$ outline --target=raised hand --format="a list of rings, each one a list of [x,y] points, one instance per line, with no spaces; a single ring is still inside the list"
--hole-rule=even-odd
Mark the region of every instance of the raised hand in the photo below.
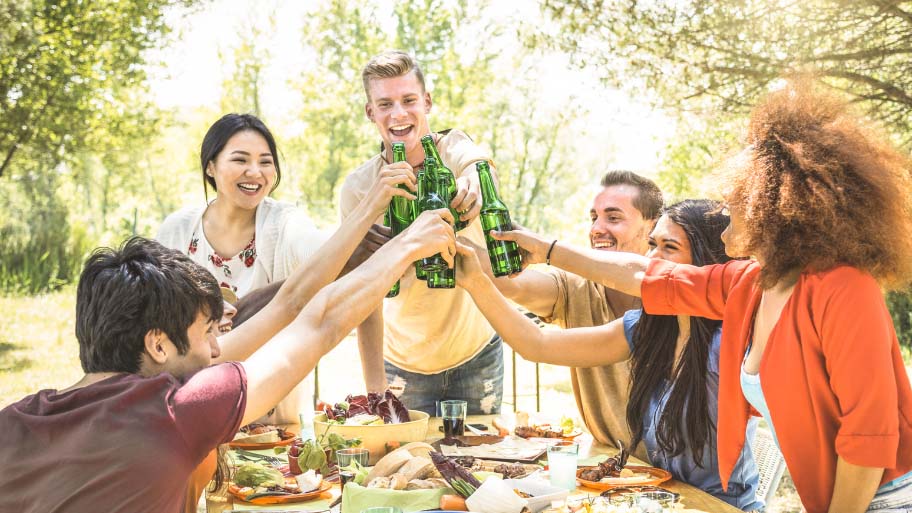
[[[523,268],[530,264],[539,263],[544,263],[549,249],[554,239],[547,239],[542,236],[513,222],[515,230],[502,232],[496,231],[491,231],[491,236],[497,240],[514,241],[519,245],[523,258]]]
[[[482,260],[488,260],[486,252],[481,247],[476,245],[469,239],[463,236],[458,236],[456,242],[456,251],[458,256],[456,260],[458,268],[456,273],[459,277],[456,284],[468,290],[483,280],[487,279],[486,274],[490,274],[490,264],[486,273]]]
[[[416,178],[413,168],[406,162],[396,162],[382,167],[373,185],[367,194],[364,201],[368,202],[371,212],[376,216],[380,216],[388,206],[392,196],[401,196],[414,201],[416,196],[396,186],[404,184],[411,190],[416,192]]]
[[[421,213],[410,226],[395,239],[401,239],[401,243],[406,245],[414,254],[413,261],[440,253],[449,266],[453,265],[456,252],[455,233],[453,229],[454,218],[448,209],[438,209]]]
[[[451,202],[450,206],[460,214],[460,220],[470,222],[479,215],[482,206],[480,184],[476,174],[473,172],[471,175],[459,177],[456,181],[456,185],[457,189],[456,194]]]

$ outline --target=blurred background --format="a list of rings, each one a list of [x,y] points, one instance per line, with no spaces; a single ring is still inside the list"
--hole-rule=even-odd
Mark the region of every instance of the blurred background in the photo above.
[[[73,286],[84,257],[97,245],[115,245],[132,234],[153,236],[165,215],[183,206],[205,202],[197,152],[206,128],[226,112],[249,112],[260,116],[277,136],[284,178],[274,197],[299,204],[322,227],[338,223],[338,190],[346,174],[377,151],[379,138],[364,115],[360,69],[373,54],[393,48],[409,51],[422,63],[434,102],[431,129],[460,128],[491,150],[513,218],[534,229],[585,245],[589,222],[588,209],[600,176],[612,168],[630,169],[657,180],[670,201],[695,196],[720,196],[711,179],[713,168],[735,147],[749,107],[790,72],[815,72],[825,85],[843,93],[905,149],[912,145],[912,1],[737,0],[726,1],[540,0],[420,0],[405,2],[378,0],[100,0],[90,1],[0,0],[0,310],[0,407],[36,390],[67,385],[81,375],[73,332]],[[545,404],[570,405],[567,369],[544,368],[539,380]],[[912,340],[912,310],[908,294],[892,293],[887,299],[905,351]],[[504,406],[535,410],[536,377],[530,363],[516,365],[519,404]],[[349,340],[324,361],[331,368],[357,353]],[[321,383],[321,390],[346,394],[361,383]]]

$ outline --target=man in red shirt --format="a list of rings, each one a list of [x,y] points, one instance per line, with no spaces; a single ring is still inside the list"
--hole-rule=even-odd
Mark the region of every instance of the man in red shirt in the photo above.
[[[378,305],[389,288],[415,260],[440,253],[451,262],[455,252],[451,216],[446,210],[424,213],[407,231],[389,242],[353,272],[330,284],[375,217],[371,211],[344,227],[322,248],[335,258],[323,258],[323,272],[300,285],[317,291],[292,322],[240,363],[232,362],[209,366],[223,306],[218,284],[210,274],[185,256],[144,238],[129,239],[119,250],[99,249],[88,259],[78,285],[76,331],[85,377],[68,389],[39,391],[0,411],[0,432],[5,433],[0,455],[5,468],[0,474],[0,511],[35,512],[82,511],[180,512],[190,472],[219,444],[229,441],[240,426],[263,415],[312,369],[320,357],[330,350]],[[278,305],[261,313],[264,319],[282,312]],[[243,344],[236,344],[232,352],[244,354]]]

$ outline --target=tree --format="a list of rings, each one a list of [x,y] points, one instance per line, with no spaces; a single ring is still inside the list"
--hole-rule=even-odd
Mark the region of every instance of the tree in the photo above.
[[[238,27],[237,43],[230,54],[219,52],[220,60],[224,63],[229,64],[234,70],[229,79],[223,82],[223,92],[221,100],[221,112],[226,113],[230,112],[249,113],[262,117],[262,88],[266,73],[267,64],[271,58],[269,47],[261,43],[270,34],[276,31],[275,11],[272,11],[263,22],[254,23],[252,28]],[[256,19],[256,13],[251,11],[247,18]]]
[[[314,65],[293,82],[302,99],[302,110],[299,118],[304,125],[303,130],[286,144],[289,166],[296,174],[288,179],[295,193],[310,209],[321,213],[324,218],[335,218],[334,198],[342,178],[369,155],[375,143],[364,117],[360,75],[360,69],[367,60],[385,46],[386,36],[375,27],[376,10],[372,4],[347,0],[333,0],[313,11],[308,19],[302,39],[315,54]]]
[[[0,231],[5,246],[0,259],[0,289],[36,292],[73,280],[88,249],[112,230],[120,237],[132,233],[135,223],[134,207],[125,207],[123,199],[148,198],[143,189],[144,174],[139,163],[151,137],[158,132],[159,111],[149,100],[145,86],[145,51],[159,43],[168,32],[164,19],[166,10],[191,4],[191,0],[102,0],[91,2],[64,0],[0,0],[0,165],[2,209]]]
[[[578,63],[603,70],[605,80],[614,85],[651,91],[658,103],[683,109],[704,108],[739,113],[749,108],[780,77],[791,72],[815,72],[822,82],[849,95],[896,132],[906,146],[912,142],[912,2],[905,0],[737,0],[733,1],[691,0],[680,2],[645,2],[634,0],[544,0],[544,10],[559,26],[561,30],[538,34],[534,42],[543,39],[573,53]]]
[[[116,92],[141,86],[144,80],[143,51],[157,43],[167,31],[163,15],[165,8],[190,1],[166,0],[105,0],[94,2],[67,0],[0,0],[0,143],[0,177],[16,169],[16,162],[40,156],[53,156],[58,162],[88,146],[94,132],[105,129],[112,120],[101,114],[137,114],[142,112]]]

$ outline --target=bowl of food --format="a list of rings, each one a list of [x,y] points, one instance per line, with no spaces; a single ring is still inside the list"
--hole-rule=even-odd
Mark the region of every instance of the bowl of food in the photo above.
[[[388,452],[388,443],[391,449],[405,443],[423,441],[427,438],[429,414],[416,410],[407,410],[388,390],[385,395],[373,394],[366,396],[349,396],[346,400],[333,406],[328,406],[314,417],[314,432],[318,437],[326,433],[336,433],[347,439],[358,438],[370,453],[369,464],[373,465]]]

